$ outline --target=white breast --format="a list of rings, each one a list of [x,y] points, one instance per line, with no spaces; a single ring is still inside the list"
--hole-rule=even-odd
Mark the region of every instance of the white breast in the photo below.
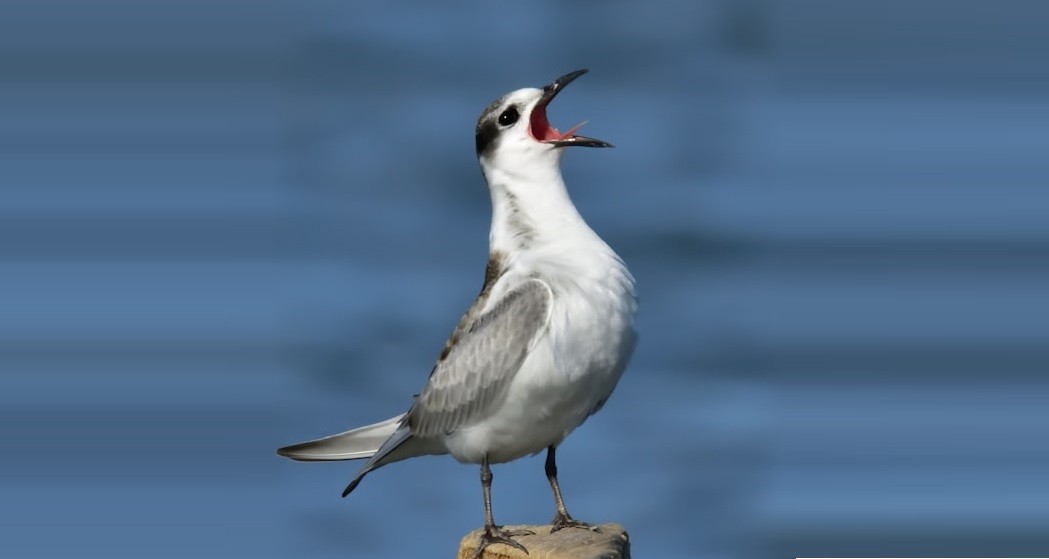
[[[608,252],[601,267],[590,262],[583,266],[587,273],[560,267],[547,254],[542,260],[544,269],[529,269],[530,275],[548,281],[554,296],[547,333],[538,343],[515,376],[505,401],[493,415],[473,426],[462,429],[445,438],[447,449],[457,460],[476,464],[487,453],[491,463],[504,462],[541,451],[551,445],[556,445],[600,407],[613,391],[633,350],[635,335],[632,324],[636,308],[632,278],[611,250],[604,247]]]

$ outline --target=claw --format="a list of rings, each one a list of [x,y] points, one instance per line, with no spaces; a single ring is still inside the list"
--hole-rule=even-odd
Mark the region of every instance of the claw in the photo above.
[[[602,533],[602,530],[598,526],[588,523],[576,520],[569,516],[558,513],[551,523],[551,534],[566,528],[580,528],[589,530],[596,533]]]
[[[498,543],[513,547],[527,554],[529,553],[526,547],[511,538],[516,536],[531,535],[536,534],[532,531],[528,530],[506,530],[499,526],[486,526],[484,531],[479,538],[478,546],[473,556],[473,559],[480,559],[484,550],[490,545]]]

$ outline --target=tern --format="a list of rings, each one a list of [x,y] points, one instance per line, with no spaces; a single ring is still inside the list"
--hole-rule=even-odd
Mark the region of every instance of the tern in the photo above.
[[[562,133],[548,123],[547,105],[571,82],[588,71],[578,69],[543,87],[518,89],[491,103],[482,113],[476,125],[476,153],[491,196],[492,208],[489,256],[480,293],[458,323],[441,352],[426,383],[407,412],[384,421],[331,436],[278,449],[279,455],[303,461],[368,459],[343,493],[344,497],[354,490],[367,473],[388,464],[416,456],[450,454],[461,463],[480,464],[485,524],[475,558],[489,545],[499,542],[528,552],[514,537],[530,532],[508,530],[494,523],[491,504],[492,464],[504,463],[546,450],[545,470],[556,506],[551,532],[570,527],[597,529],[569,515],[557,479],[556,448],[569,434],[604,405],[615,388],[633,352],[637,336],[633,324],[637,306],[633,277],[620,257],[587,225],[570,199],[559,167],[565,147],[613,147],[607,142],[576,134],[581,124]]]

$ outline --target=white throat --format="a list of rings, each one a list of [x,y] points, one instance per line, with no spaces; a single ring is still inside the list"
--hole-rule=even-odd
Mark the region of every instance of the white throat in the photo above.
[[[512,253],[557,245],[566,248],[598,245],[607,248],[585,222],[570,199],[562,177],[557,159],[551,158],[541,164],[515,165],[512,171],[483,160],[482,169],[490,190],[493,211],[490,238],[491,250]]]

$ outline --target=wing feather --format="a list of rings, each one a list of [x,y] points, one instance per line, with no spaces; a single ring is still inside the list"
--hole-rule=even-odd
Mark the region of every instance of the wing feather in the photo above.
[[[473,322],[436,365],[425,388],[421,392],[406,419],[413,435],[422,437],[433,436],[453,431],[487,415],[505,396],[505,392],[536,340],[546,331],[552,296],[549,286],[541,280],[529,279],[506,294]]]

